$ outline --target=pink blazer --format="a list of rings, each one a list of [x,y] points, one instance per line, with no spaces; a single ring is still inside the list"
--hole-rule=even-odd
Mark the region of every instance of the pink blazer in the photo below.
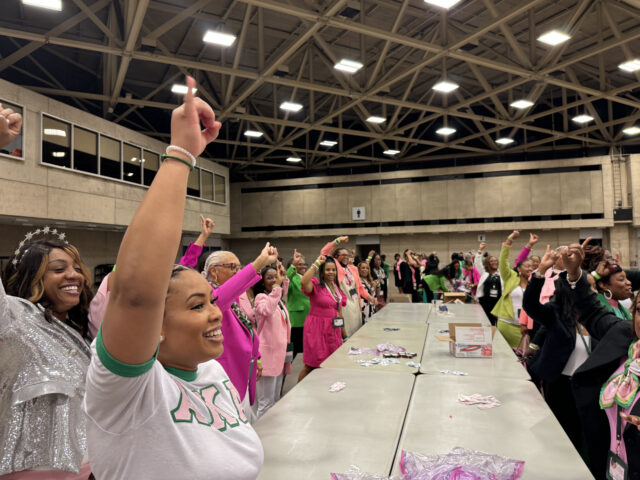
[[[355,280],[356,286],[356,290],[358,293],[360,298],[362,298],[373,303],[374,299],[367,291],[361,282],[358,270],[354,265],[349,264],[347,267],[352,274]],[[337,282],[339,285],[341,284],[345,274],[345,268],[336,260],[337,274]],[[321,250],[321,254],[327,256],[331,256],[333,248],[332,242],[328,242]]]
[[[270,294],[262,293],[255,297],[254,308],[258,334],[260,338],[260,350],[263,369],[262,376],[278,376],[283,372],[288,375],[291,370],[291,365],[285,361],[287,343],[291,341],[291,326],[288,312],[282,301],[288,290],[289,279],[285,278],[282,287],[274,286]]]
[[[541,290],[540,296],[539,300],[541,304],[545,304],[549,302],[550,298],[554,295],[555,291],[555,281],[558,276],[554,274],[552,267],[545,272],[545,282]],[[534,320],[526,314],[523,308],[519,319],[519,324],[526,325],[529,330],[533,329],[534,324]]]

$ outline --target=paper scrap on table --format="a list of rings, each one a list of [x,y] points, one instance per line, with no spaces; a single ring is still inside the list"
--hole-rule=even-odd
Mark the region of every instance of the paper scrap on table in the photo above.
[[[335,382],[329,387],[329,391],[332,393],[334,393],[338,392],[342,390],[346,387],[346,383],[342,382]]]
[[[444,374],[448,374],[460,376],[468,376],[468,374],[467,372],[451,370],[441,370],[440,373]]]
[[[468,395],[458,394],[458,402],[468,405],[476,405],[480,409],[488,409],[500,406],[502,403],[497,399],[493,396],[484,396],[477,393],[472,395]]]
[[[408,361],[410,362],[406,362],[406,365],[413,368],[420,368],[421,364],[416,362],[414,362]]]
[[[399,328],[386,327],[382,329],[384,330],[382,331],[389,332],[398,331],[401,329]]]

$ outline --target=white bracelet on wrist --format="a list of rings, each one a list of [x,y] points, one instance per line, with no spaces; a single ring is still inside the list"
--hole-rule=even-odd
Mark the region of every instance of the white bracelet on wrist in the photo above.
[[[182,153],[188,157],[192,164],[192,167],[195,168],[196,164],[196,159],[194,155],[192,154],[187,150],[181,147],[174,145],[169,145],[166,149],[166,154],[169,155],[171,150],[172,151],[176,151]]]

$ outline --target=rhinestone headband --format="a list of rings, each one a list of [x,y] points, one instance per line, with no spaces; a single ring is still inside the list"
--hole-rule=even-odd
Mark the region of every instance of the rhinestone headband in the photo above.
[[[35,237],[40,235],[45,236],[52,236],[68,245],[66,238],[66,234],[55,229],[51,229],[49,226],[45,226],[34,231],[28,232],[18,246],[14,253],[14,259],[11,261],[15,268],[19,264],[29,250],[32,241]],[[26,245],[26,248],[22,248]]]

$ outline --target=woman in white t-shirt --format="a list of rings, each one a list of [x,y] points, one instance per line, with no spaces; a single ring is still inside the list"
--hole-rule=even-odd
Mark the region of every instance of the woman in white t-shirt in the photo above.
[[[92,346],[93,354],[88,373],[84,408],[88,417],[88,449],[93,472],[99,480],[144,478],[163,479],[256,479],[263,461],[263,450],[259,439],[244,415],[239,395],[223,369],[214,359],[222,354],[221,312],[211,294],[211,286],[201,275],[187,267],[173,265],[180,242],[188,176],[196,157],[217,137],[221,125],[208,105],[193,96],[194,80],[187,76],[188,90],[184,104],[173,111],[171,123],[171,145],[157,174],[129,226],[121,245],[113,278],[107,310],[98,335]],[[277,251],[268,244],[254,263],[254,274],[277,258]]]

